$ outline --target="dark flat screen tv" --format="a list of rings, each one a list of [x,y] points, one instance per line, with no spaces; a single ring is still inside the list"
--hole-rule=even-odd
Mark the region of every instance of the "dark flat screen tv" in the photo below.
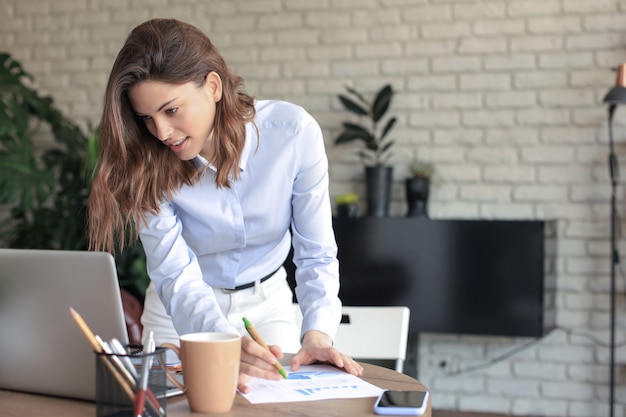
[[[410,309],[410,329],[412,333],[430,332],[439,333],[539,337],[554,327],[554,301],[551,293],[554,287],[547,269],[546,221],[439,220],[412,218],[334,218],[334,225],[337,242],[341,284],[340,295],[344,305],[407,305]]]

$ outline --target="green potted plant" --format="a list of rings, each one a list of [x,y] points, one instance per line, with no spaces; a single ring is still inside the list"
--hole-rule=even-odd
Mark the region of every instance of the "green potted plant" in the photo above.
[[[91,174],[96,164],[97,154],[97,129],[90,126],[90,134],[84,134],[80,128],[57,109],[51,97],[41,95],[30,86],[34,80],[23,68],[21,64],[6,53],[0,52],[0,204],[10,207],[7,217],[0,219],[0,240],[5,245],[16,248],[72,250],[87,250],[86,230],[87,200],[90,188]],[[123,253],[115,255],[121,285],[138,296],[142,295],[148,280],[144,265],[143,252],[132,247]],[[50,129],[54,140],[54,148],[41,152],[36,145],[33,137],[44,124]]]
[[[84,225],[76,218],[81,214],[76,211],[81,199],[86,198],[79,184],[83,175],[75,176],[83,169],[86,137],[76,125],[64,117],[55,107],[50,97],[40,95],[28,85],[33,82],[33,77],[25,71],[20,64],[5,53],[0,53],[0,203],[11,206],[10,217],[0,224],[0,237],[12,247],[74,249],[82,247],[84,242],[77,238]],[[50,128],[56,146],[39,156],[33,138],[35,134],[44,123]],[[55,195],[64,197],[57,199],[50,200]]]
[[[344,108],[361,120],[365,120],[368,124],[361,124],[350,121],[343,122],[342,130],[334,140],[337,145],[361,140],[364,148],[359,151],[359,156],[365,167],[368,215],[375,217],[386,217],[389,209],[393,171],[393,167],[386,164],[392,155],[391,149],[395,142],[388,136],[397,121],[396,117],[386,117],[394,92],[390,84],[382,87],[371,100],[366,99],[361,93],[350,87],[346,86],[347,95],[341,94],[338,97]]]
[[[419,160],[415,155],[409,167],[410,176],[405,179],[405,191],[408,208],[407,216],[412,217],[428,217],[427,205],[428,201],[431,179],[434,172],[434,165],[430,162]]]

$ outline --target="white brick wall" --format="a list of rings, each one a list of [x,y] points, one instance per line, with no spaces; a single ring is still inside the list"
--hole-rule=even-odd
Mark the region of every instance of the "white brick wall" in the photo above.
[[[178,17],[205,29],[236,71],[244,77],[249,91],[263,98],[283,98],[305,106],[318,120],[325,130],[333,195],[354,191],[363,194],[363,172],[352,147],[335,147],[331,142],[345,116],[336,98],[347,82],[369,95],[389,81],[398,93],[391,109],[400,121],[394,133],[397,140],[393,214],[402,216],[406,212],[402,183],[413,150],[436,164],[437,174],[429,210],[432,218],[489,219],[557,219],[557,316],[559,324],[608,342],[609,304],[609,187],[606,110],[601,101],[615,80],[611,68],[626,61],[626,0],[200,0],[3,0],[0,6],[0,50],[10,51],[34,76],[41,91],[51,95],[64,112],[85,126],[99,121],[102,96],[110,66],[129,29],[151,17]],[[608,350],[584,338],[557,330],[529,348],[489,367],[451,377],[438,366],[443,359],[457,369],[483,363],[529,340],[425,334],[420,336],[419,378],[432,389],[434,408],[564,417],[608,415]],[[626,159],[626,116],[621,108],[616,115],[616,150],[620,160]],[[619,371],[616,417],[626,417],[626,384],[623,363]],[[626,319],[622,278],[617,340],[626,340]],[[623,186],[619,186],[618,211],[622,217],[626,211]],[[626,362],[625,347],[617,351],[622,363]],[[626,241],[621,239],[620,248],[626,254]]]

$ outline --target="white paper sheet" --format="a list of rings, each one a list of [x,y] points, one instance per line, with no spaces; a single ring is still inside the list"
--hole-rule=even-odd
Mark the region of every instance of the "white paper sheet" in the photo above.
[[[257,378],[251,380],[248,384],[250,392],[242,395],[253,404],[310,401],[328,399],[372,397],[377,397],[384,390],[355,376],[328,365],[311,365],[300,367],[297,372],[291,372],[289,367],[284,367],[288,374],[288,379],[279,381],[273,381]]]

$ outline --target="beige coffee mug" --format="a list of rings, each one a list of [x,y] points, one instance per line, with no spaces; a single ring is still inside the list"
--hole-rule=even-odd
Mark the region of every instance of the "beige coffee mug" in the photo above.
[[[206,413],[220,413],[229,411],[233,405],[238,379],[241,350],[241,336],[225,333],[204,332],[187,334],[180,336],[180,348],[170,343],[165,343],[161,346],[172,349],[181,358],[184,387],[191,410],[195,412]]]

